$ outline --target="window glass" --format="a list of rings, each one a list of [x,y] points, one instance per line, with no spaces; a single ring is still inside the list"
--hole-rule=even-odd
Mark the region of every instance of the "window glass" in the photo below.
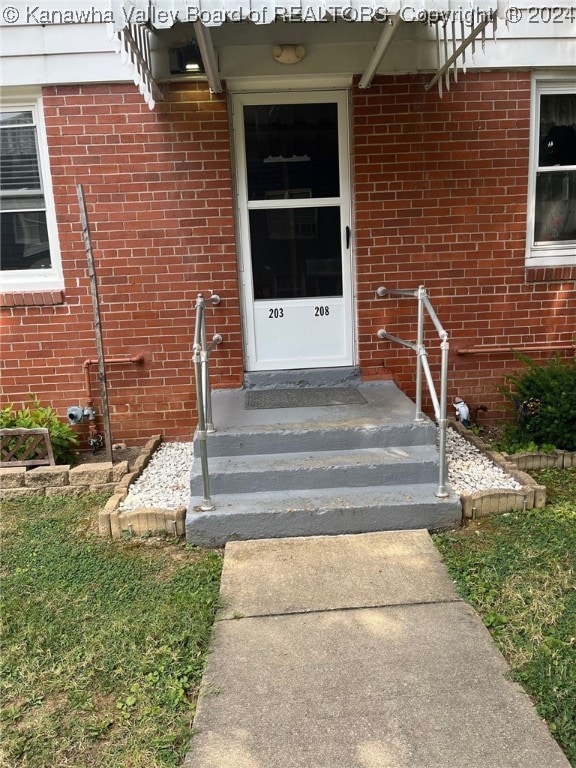
[[[576,165],[576,94],[543,94],[540,98],[540,123],[539,166]]]
[[[340,210],[337,206],[323,207],[289,208],[250,211],[250,232],[252,252],[254,295],[256,300],[332,296],[342,296],[342,268]]]
[[[535,242],[566,241],[576,242],[576,171],[567,171],[562,173],[538,172],[536,182],[535,237]]]
[[[244,116],[249,200],[268,200],[334,197],[339,197],[338,106],[334,103],[320,104],[280,104],[244,106]]]
[[[538,159],[538,169],[536,173],[534,229],[534,243],[576,243],[576,94],[554,94],[540,95]]]
[[[47,269],[52,266],[48,235],[45,200],[43,193],[36,127],[32,110],[17,111],[4,111],[0,113],[0,244],[1,259],[0,268],[4,271],[13,271],[35,269]]]

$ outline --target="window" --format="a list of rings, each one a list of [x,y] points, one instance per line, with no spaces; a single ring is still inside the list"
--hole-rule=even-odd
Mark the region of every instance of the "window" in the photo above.
[[[0,111],[0,218],[1,284],[4,291],[49,289],[62,287],[59,252],[52,198],[45,137],[40,113],[35,103],[25,104],[16,102],[3,104]]]
[[[527,255],[528,266],[542,266],[576,264],[576,82],[567,80],[555,80],[538,78],[533,81],[531,170],[529,189],[529,223]]]

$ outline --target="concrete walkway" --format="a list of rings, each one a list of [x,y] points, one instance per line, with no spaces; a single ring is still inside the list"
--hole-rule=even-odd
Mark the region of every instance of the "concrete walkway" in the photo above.
[[[508,680],[508,667],[476,614],[458,597],[427,531],[402,531],[370,534],[231,542],[226,547],[221,589],[224,608],[215,625],[195,722],[195,731],[185,768],[569,768],[568,762],[519,686]]]

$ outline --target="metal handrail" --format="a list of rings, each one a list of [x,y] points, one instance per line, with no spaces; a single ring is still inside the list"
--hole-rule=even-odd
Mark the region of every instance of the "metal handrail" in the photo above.
[[[420,286],[415,290],[394,290],[381,286],[375,291],[378,298],[388,295],[417,298],[418,302],[418,314],[417,337],[416,343],[404,340],[390,334],[384,329],[378,329],[377,336],[381,339],[387,339],[413,350],[416,354],[416,408],[415,421],[420,422],[424,421],[425,417],[422,411],[422,378],[424,373],[434,408],[434,412],[439,428],[439,475],[437,497],[444,498],[448,496],[447,486],[446,434],[447,424],[447,409],[448,353],[449,349],[448,334],[441,324],[428,296],[425,286]],[[440,339],[441,359],[441,367],[440,398],[438,397],[428,362],[428,355],[424,342],[424,316],[425,310],[431,319]]]
[[[219,333],[213,335],[211,343],[207,344],[206,324],[205,319],[206,299],[202,294],[198,294],[196,302],[196,317],[193,350],[193,361],[195,373],[198,417],[197,433],[199,444],[202,474],[203,494],[203,502],[198,508],[202,511],[210,511],[216,508],[210,496],[210,490],[207,445],[207,434],[215,432],[212,416],[211,391],[209,373],[209,357],[213,348],[222,342],[222,337]],[[211,294],[208,300],[215,307],[221,300],[217,294]]]

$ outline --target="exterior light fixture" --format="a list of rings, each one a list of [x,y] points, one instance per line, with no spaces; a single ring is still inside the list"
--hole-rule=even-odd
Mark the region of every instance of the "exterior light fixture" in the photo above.
[[[185,46],[169,50],[170,68],[171,74],[204,74],[204,69],[201,56],[197,44],[193,41]]]
[[[304,46],[300,45],[276,45],[272,47],[272,56],[278,63],[285,64],[296,64],[302,61],[306,54],[306,50]]]

